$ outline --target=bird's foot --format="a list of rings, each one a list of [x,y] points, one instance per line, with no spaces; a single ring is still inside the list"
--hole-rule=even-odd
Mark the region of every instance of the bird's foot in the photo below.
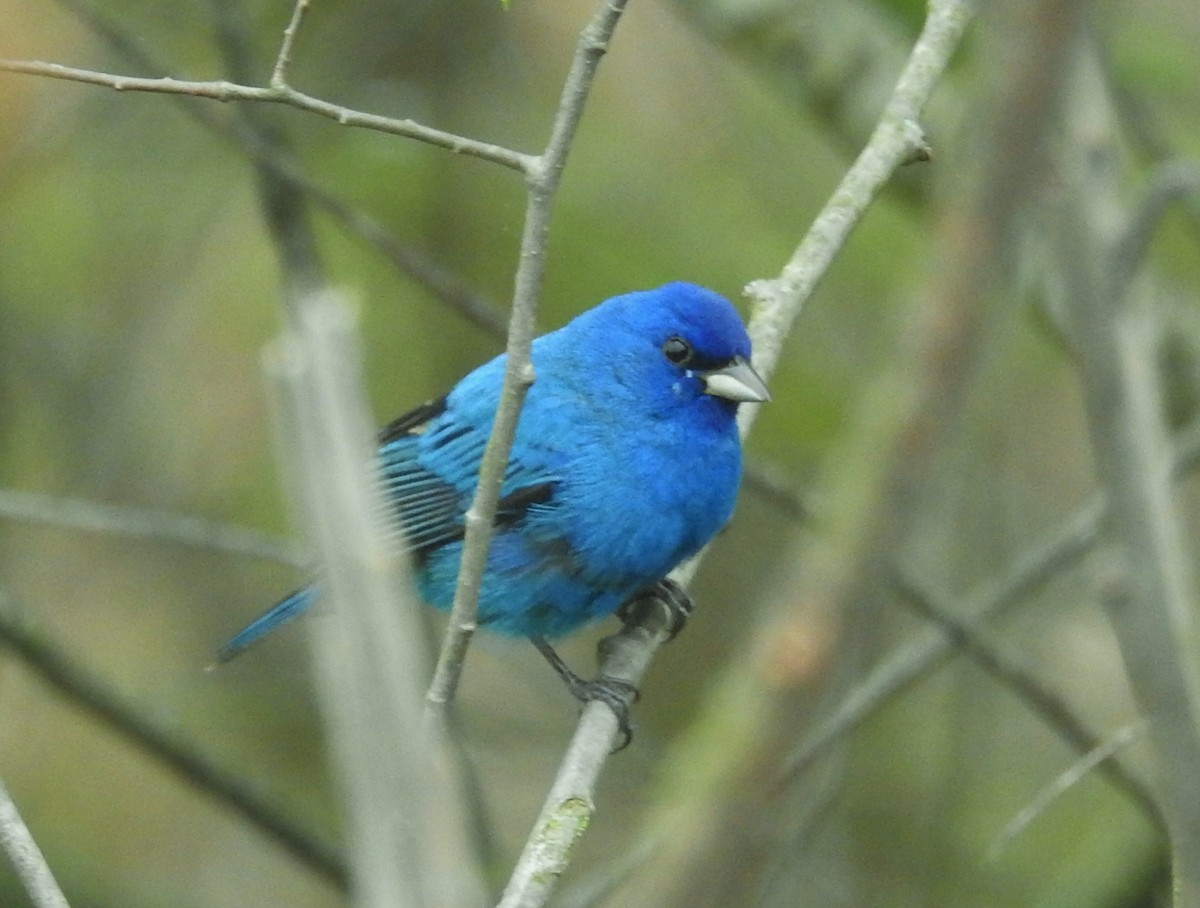
[[[617,611],[618,618],[627,625],[640,623],[646,616],[646,610],[653,608],[662,609],[666,619],[668,637],[667,641],[673,640],[684,627],[694,609],[694,602],[688,593],[675,581],[664,578],[641,591],[622,604]]]
[[[589,681],[582,678],[569,668],[563,660],[544,638],[535,636],[529,639],[564,682],[573,697],[583,703],[598,701],[607,705],[616,717],[621,738],[613,753],[622,750],[631,743],[633,735],[629,714],[632,703],[638,699],[640,694],[636,686],[629,682],[605,675]]]

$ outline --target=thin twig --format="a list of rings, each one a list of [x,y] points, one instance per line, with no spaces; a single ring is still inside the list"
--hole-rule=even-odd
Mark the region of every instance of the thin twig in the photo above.
[[[491,301],[465,281],[440,266],[401,240],[378,220],[351,206],[307,175],[297,161],[276,145],[264,142],[258,133],[243,122],[219,118],[211,105],[179,95],[172,95],[173,100],[194,119],[214,134],[232,143],[258,166],[269,170],[280,180],[294,187],[360,239],[380,252],[396,269],[412,278],[436,297],[475,324],[502,340],[505,333],[505,318]],[[135,36],[83,0],[57,0],[131,65],[144,71],[164,75],[168,74],[168,68],[154,57]]]
[[[806,731],[803,742],[785,763],[783,773],[788,779],[808,769],[833,746],[905,690],[956,654],[953,642],[942,633],[931,631],[919,634],[891,654],[844,696],[836,710]],[[958,610],[963,620],[977,626],[999,617],[1063,572],[1078,564],[1096,545],[1107,512],[1104,497],[1098,494],[1068,517],[1054,530],[1016,559],[1005,573],[985,582],[963,598]],[[1200,466],[1200,420],[1178,435],[1173,451],[1173,474],[1177,479]]]
[[[150,509],[119,505],[8,488],[0,488],[0,519],[59,526],[84,531],[133,537],[188,546],[301,567],[303,562],[295,547],[286,541],[259,531],[197,517]]]
[[[310,5],[309,0],[297,0],[292,16],[285,30],[270,81],[271,86],[278,88],[288,85],[287,75],[291,60],[292,50],[300,27]]]
[[[1034,796],[1000,832],[989,848],[987,854],[989,859],[996,860],[1015,838],[1021,834],[1035,819],[1046,811],[1050,805],[1097,768],[1113,764],[1120,750],[1145,731],[1143,723],[1125,725],[1106,740],[1097,743],[1095,747],[1080,758]]]
[[[744,289],[755,305],[750,327],[756,369],[767,379],[773,372],[791,327],[867,208],[900,166],[929,157],[919,118],[962,36],[974,8],[973,0],[932,0],[925,24],[871,137],[777,278],[753,281]],[[748,430],[758,412],[758,406],[743,407],[739,415],[743,432]]]
[[[23,820],[5,785],[0,780],[0,849],[5,853],[35,908],[70,908],[68,903],[36,842]]]
[[[1148,252],[1149,246],[1171,205],[1181,201],[1194,200],[1200,203],[1200,167],[1194,161],[1172,160],[1158,165],[1150,176],[1149,185],[1139,205],[1129,218],[1126,228],[1116,241],[1114,252],[1110,262],[1112,292],[1120,297],[1127,292]]]
[[[543,278],[546,242],[552,204],[597,68],[625,6],[626,0],[607,0],[581,32],[544,153],[527,161],[528,197],[507,342],[504,382],[499,405],[482,461],[476,492],[464,518],[466,528],[456,589],[449,622],[426,698],[432,715],[442,715],[458,688],[467,649],[475,629],[479,588],[485,567],[494,516],[521,406],[534,377],[530,351],[535,328],[536,305]]]
[[[345,867],[334,849],[280,814],[237,774],[224,770],[173,731],[150,719],[144,712],[86,669],[50,640],[37,633],[30,621],[7,597],[0,597],[0,640],[39,677],[141,751],[168,767],[186,782],[243,816],[303,863],[343,889],[346,885]]]
[[[224,80],[202,81],[127,76],[39,61],[0,59],[0,70],[110,88],[117,91],[179,95],[225,102],[239,101],[286,105],[331,120],[341,125],[410,138],[458,153],[489,161],[524,174],[529,173],[537,159],[505,147],[472,139],[427,126],[410,119],[398,119],[364,112],[332,103],[284,85],[267,87],[244,85]]]
[[[895,579],[895,588],[904,602],[940,627],[959,649],[967,654],[995,679],[1015,693],[1055,731],[1084,757],[1095,754],[1102,746],[1102,739],[1055,693],[1046,687],[1007,652],[1001,643],[993,638],[985,628],[955,614],[901,573]],[[1114,754],[1095,763],[1113,784],[1130,796],[1148,818],[1165,834],[1166,824],[1161,809],[1146,784],[1118,760]]]

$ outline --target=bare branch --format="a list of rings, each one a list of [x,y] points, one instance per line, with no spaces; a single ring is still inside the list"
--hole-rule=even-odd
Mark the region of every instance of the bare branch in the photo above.
[[[70,908],[68,903],[43,856],[2,781],[0,781],[0,847],[7,855],[35,908]]]
[[[901,574],[896,579],[897,591],[905,602],[939,626],[952,641],[995,679],[1015,693],[1058,734],[1084,757],[1095,754],[1102,746],[1102,739],[1055,693],[1047,688],[1012,657],[998,641],[994,640],[986,629],[956,615]],[[1166,832],[1165,819],[1149,788],[1116,758],[1114,753],[1094,763],[1111,782],[1124,791],[1162,832]]]
[[[336,122],[341,125],[410,138],[454,152],[487,160],[524,174],[529,173],[536,159],[505,147],[472,139],[426,126],[410,119],[396,119],[347,108],[304,93],[285,85],[267,87],[249,86],[223,80],[211,81],[190,81],[171,78],[145,78],[119,75],[38,61],[0,59],[0,71],[31,75],[105,87],[124,92],[142,92],[184,96],[227,102],[240,101],[278,104],[292,107]]]
[[[194,119],[213,133],[231,142],[256,165],[270,171],[277,179],[290,185],[358,237],[383,255],[396,269],[414,279],[436,297],[456,310],[471,322],[499,338],[503,338],[505,331],[504,317],[485,295],[399,239],[394,232],[372,217],[348,204],[307,175],[297,160],[276,143],[266,142],[256,130],[244,123],[218,118],[210,106],[197,99],[173,94],[173,99]],[[135,36],[83,0],[58,0],[131,65],[148,72],[165,74],[169,69],[154,57]]]
[[[745,292],[756,305],[750,327],[756,369],[767,379],[773,373],[785,339],[797,317],[867,208],[900,166],[929,156],[920,122],[921,114],[958,44],[974,9],[972,0],[934,0],[929,5],[927,19],[872,136],[827,203],[778,277],[750,282]],[[740,413],[743,432],[749,428],[759,408],[745,406]]]
[[[535,329],[536,302],[543,279],[545,252],[551,209],[565,163],[597,68],[625,6],[626,0],[607,0],[580,35],[545,152],[529,162],[527,204],[508,335],[504,381],[499,405],[482,461],[476,493],[465,516],[466,530],[453,606],[432,682],[425,697],[433,714],[441,714],[455,695],[469,642],[475,630],[478,595],[503,478],[524,396],[535,378],[529,354]]]
[[[270,81],[271,87],[283,87],[287,85],[287,72],[291,62],[291,55],[295,40],[304,17],[310,5],[310,0],[297,0],[292,16],[286,28]]]
[[[193,516],[0,487],[0,518],[11,520],[65,527],[84,531],[126,536],[183,545],[302,567],[303,561],[293,546],[286,541],[262,532]]]
[[[281,815],[238,775],[223,769],[174,732],[156,721],[97,677],[88,672],[59,647],[36,632],[28,617],[5,597],[0,597],[0,640],[39,677],[141,751],[164,764],[186,782],[245,817],[254,826],[268,835],[304,864],[344,889],[347,878],[339,854],[331,847]]]
[[[1035,819],[1046,811],[1051,804],[1098,767],[1113,764],[1120,750],[1145,731],[1143,724],[1125,725],[1106,740],[1097,744],[1037,794],[1001,831],[988,849],[988,857],[994,861]]]
[[[1098,144],[1108,148],[1117,143],[1097,67],[1085,44],[1077,55],[1068,128],[1072,153],[1062,155],[1059,170],[1066,196],[1056,208],[1055,242],[1065,287],[1065,312],[1078,367],[1099,482],[1109,501],[1108,561],[1102,600],[1115,633],[1135,700],[1147,721],[1149,737],[1159,759],[1156,792],[1169,828],[1176,902],[1182,908],[1200,907],[1200,775],[1200,672],[1197,667],[1194,608],[1197,590],[1183,536],[1183,521],[1173,493],[1170,451],[1156,366],[1158,325],[1145,300],[1125,292],[1132,286],[1133,274],[1113,272],[1113,260],[1127,269],[1139,270],[1141,262],[1131,258],[1146,248],[1146,228],[1120,229],[1127,218],[1118,196],[1119,178],[1106,163],[1112,156],[1093,153]],[[1144,214],[1137,221],[1155,222]]]
[[[1151,176],[1149,186],[1123,233],[1115,242],[1115,251],[1110,265],[1113,285],[1112,292],[1119,296],[1127,292],[1148,252],[1150,243],[1172,203],[1191,199],[1200,204],[1200,167],[1193,161],[1173,160],[1159,165]]]
[[[322,595],[333,611],[330,622],[309,621],[310,636],[329,733],[328,742],[344,788],[351,851],[353,888],[363,908],[448,904],[469,906],[481,904],[484,889],[467,840],[466,810],[449,769],[455,764],[439,735],[421,733],[421,703],[426,671],[419,616],[410,585],[401,583],[392,549],[384,540],[385,500],[374,473],[373,434],[361,392],[360,361],[348,308],[336,297],[327,295],[291,301],[298,318],[270,352],[268,368],[280,391],[280,449],[288,456],[304,511],[323,559]]]
[[[785,763],[784,772],[789,778],[809,768],[833,746],[906,689],[954,655],[954,643],[942,633],[932,632],[920,634],[891,654],[848,692],[834,712],[806,731],[803,743]],[[1107,505],[1099,494],[1067,518],[1057,528],[1015,560],[1007,572],[982,584],[966,596],[958,610],[963,620],[977,626],[1001,616],[1063,572],[1078,564],[1099,540]],[[1200,461],[1200,423],[1195,424],[1177,438],[1173,453],[1173,474],[1177,478],[1196,469]]]

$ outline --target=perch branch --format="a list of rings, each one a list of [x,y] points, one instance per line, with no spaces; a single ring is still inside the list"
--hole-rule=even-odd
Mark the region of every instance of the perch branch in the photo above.
[[[475,630],[479,589],[485,568],[489,539],[521,405],[534,377],[530,354],[535,325],[536,304],[544,273],[545,250],[552,204],[597,69],[623,11],[626,0],[608,0],[582,30],[563,89],[546,148],[540,156],[529,159],[527,204],[508,335],[504,381],[499,405],[481,465],[476,493],[465,516],[466,529],[458,579],[449,623],[426,699],[431,716],[444,718],[444,712],[457,691],[467,648]]]

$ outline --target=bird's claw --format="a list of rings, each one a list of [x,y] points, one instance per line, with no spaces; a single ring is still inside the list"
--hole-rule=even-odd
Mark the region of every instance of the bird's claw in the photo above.
[[[570,694],[581,702],[600,701],[610,708],[617,720],[622,739],[613,752],[621,751],[631,743],[633,735],[629,715],[631,704],[641,696],[635,684],[605,674],[589,682],[573,672],[544,638],[535,636],[529,639],[564,682]]]
[[[667,642],[673,640],[684,627],[694,609],[694,602],[688,593],[675,581],[664,578],[632,597],[620,606],[617,612],[618,618],[626,625],[639,623],[645,615],[645,609],[655,607],[663,609],[667,622]]]
[[[586,681],[577,678],[578,684],[571,687],[571,693],[582,702],[598,701],[604,703],[613,713],[617,720],[621,740],[613,749],[613,753],[623,750],[631,743],[633,736],[632,727],[629,716],[631,705],[640,698],[640,692],[636,686],[629,682],[606,675],[602,675],[594,680]]]

